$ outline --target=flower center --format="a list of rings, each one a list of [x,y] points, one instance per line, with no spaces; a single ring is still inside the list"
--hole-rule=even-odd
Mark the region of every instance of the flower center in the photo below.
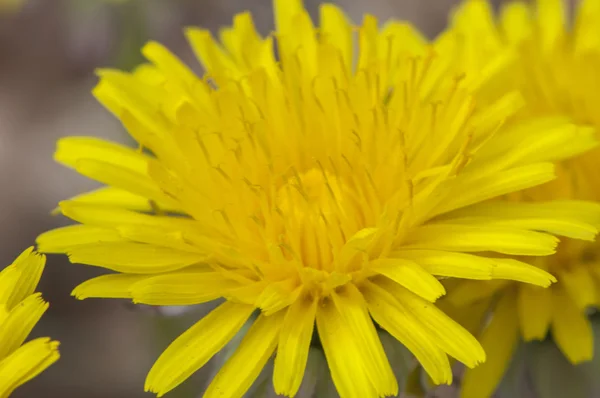
[[[276,204],[283,221],[281,233],[291,250],[290,255],[300,260],[302,267],[332,272],[334,257],[345,243],[346,237],[345,231],[353,228],[345,227],[353,220],[351,225],[357,224],[356,214],[351,205],[351,189],[336,176],[320,168],[314,168],[302,173],[293,173],[277,191]]]
[[[296,174],[289,178],[283,186],[279,189],[277,197],[277,204],[279,209],[287,216],[291,216],[310,217],[314,216],[321,217],[333,214],[343,205],[343,192],[346,187],[334,176],[328,172],[320,169],[313,168],[301,174]]]

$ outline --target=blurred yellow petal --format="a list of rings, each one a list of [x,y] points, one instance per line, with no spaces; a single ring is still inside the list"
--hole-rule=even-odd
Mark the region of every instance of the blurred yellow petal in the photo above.
[[[499,384],[510,362],[518,342],[518,319],[516,315],[516,300],[512,294],[504,294],[496,306],[491,320],[484,330],[479,338],[483,347],[487,354],[487,361],[476,368],[467,370],[462,380],[460,398],[478,398],[491,397]]]
[[[547,289],[531,286],[519,286],[518,303],[518,311],[522,337],[525,341],[538,340],[543,340],[547,333],[552,317],[552,288]]]
[[[553,291],[552,300],[552,333],[554,340],[560,349],[569,361],[574,364],[589,360],[593,357],[594,349],[592,328],[590,323],[585,314],[566,293],[563,289],[557,286]]]

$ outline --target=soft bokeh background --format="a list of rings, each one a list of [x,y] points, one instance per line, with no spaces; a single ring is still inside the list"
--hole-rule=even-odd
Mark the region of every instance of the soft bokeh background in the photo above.
[[[96,185],[53,163],[52,156],[56,138],[67,135],[94,135],[125,142],[127,138],[119,124],[95,101],[90,92],[96,81],[93,69],[104,66],[130,67],[139,61],[139,47],[150,38],[166,44],[177,54],[190,63],[194,62],[181,32],[185,25],[199,25],[215,30],[221,25],[229,24],[234,13],[250,9],[260,30],[266,34],[272,27],[270,0],[25,0],[20,11],[0,15],[0,268],[10,263],[19,252],[32,244],[36,236],[43,231],[67,223],[64,219],[49,215],[57,202]],[[70,264],[60,256],[51,256],[40,288],[52,307],[35,331],[35,335],[48,335],[61,341],[62,359],[40,377],[17,391],[14,397],[108,398],[153,396],[142,392],[145,375],[162,348],[208,309],[204,307],[182,317],[166,318],[147,308],[135,308],[120,301],[98,300],[75,301],[69,294],[76,284],[99,273],[94,268]],[[383,19],[394,18],[410,20],[431,37],[442,29],[448,12],[457,0],[338,0],[355,22],[367,11]],[[170,397],[196,397],[201,390],[196,388],[209,376],[205,371],[172,393]],[[317,16],[319,0],[305,0],[310,12]],[[550,361],[543,356],[554,355],[551,348],[542,352],[537,369]],[[452,388],[436,391],[437,396],[454,396]],[[543,371],[546,378],[551,378],[553,370]],[[15,0],[0,0],[0,11],[3,3]]]

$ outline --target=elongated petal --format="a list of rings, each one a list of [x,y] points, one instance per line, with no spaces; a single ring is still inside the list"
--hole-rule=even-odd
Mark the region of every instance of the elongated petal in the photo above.
[[[557,276],[562,286],[573,302],[579,307],[580,311],[585,311],[588,306],[593,306],[596,302],[596,285],[594,280],[588,269],[582,266],[571,268],[558,273]]]
[[[367,375],[380,396],[396,395],[398,390],[398,384],[382,346],[372,321],[369,315],[366,304],[362,295],[353,284],[348,284],[332,294],[333,302],[345,321],[349,332],[352,336],[357,347],[362,356],[362,359]]]
[[[412,352],[429,375],[436,384],[452,384],[452,373],[447,355],[443,350],[439,348],[424,330],[422,325],[412,312],[408,311],[396,298],[380,287],[367,281],[361,288],[366,300],[371,315],[378,324],[408,348]]]
[[[471,368],[485,361],[486,357],[484,350],[479,343],[469,332],[446,315],[433,304],[415,295],[404,288],[387,283],[381,283],[386,290],[400,301],[421,320],[423,326],[431,335],[435,337],[436,344],[450,355]]]
[[[183,268],[190,265],[201,263],[207,257],[200,254],[188,253],[171,249],[136,243],[127,242],[125,243],[101,243],[75,247],[70,249],[68,253],[71,262],[104,267],[115,271],[129,273],[136,273],[140,274],[172,271]]]
[[[311,339],[313,334],[317,305],[316,300],[309,298],[299,297],[288,309],[285,316],[279,338],[277,354],[275,361],[273,379],[274,386],[276,393],[288,396],[294,396],[297,392],[301,384],[305,371]]]
[[[66,137],[60,139],[57,143],[57,148],[54,156],[57,161],[65,165],[76,168],[79,161],[83,159],[102,161],[110,161],[111,164],[142,174],[146,173],[149,157],[141,152],[135,150],[116,143],[93,137]]]
[[[412,261],[403,259],[378,259],[369,263],[369,268],[375,272],[385,276],[416,294],[432,302],[436,300],[440,297],[445,294],[445,290],[443,286],[433,275],[416,263]]]
[[[241,398],[258,376],[277,346],[279,335],[285,312],[281,311],[271,316],[261,315],[253,324],[237,349],[217,374],[204,394],[204,398],[218,398],[222,397]]]
[[[479,282],[471,281],[461,281],[459,285],[454,287],[449,293],[446,299],[450,301],[453,305],[460,307],[473,304],[483,299],[487,299],[506,286],[509,282],[502,280],[493,280],[489,281],[483,281]]]
[[[492,264],[489,258],[464,253],[436,250],[402,250],[391,254],[395,256],[415,261],[426,271],[433,275],[439,276],[483,280],[487,280],[491,279],[492,273]]]
[[[58,360],[60,356],[58,350],[59,343],[48,338],[37,338],[20,347],[11,355],[0,361],[0,398],[8,398],[14,389],[32,379]]]
[[[21,253],[9,267],[14,267],[20,273],[19,277],[11,287],[12,292],[5,304],[8,310],[12,309],[20,302],[33,294],[38,284],[45,267],[46,260],[45,256],[33,251],[32,246]]]
[[[132,299],[131,288],[135,283],[151,277],[147,275],[133,274],[109,274],[90,279],[77,286],[71,293],[73,296],[80,300],[88,298],[125,298]]]
[[[516,298],[511,294],[504,294],[498,303],[491,321],[484,330],[480,338],[481,343],[487,354],[486,362],[473,369],[467,370],[463,379],[461,387],[461,398],[479,398],[492,396],[510,362],[518,342],[518,320],[516,314]]]
[[[431,224],[417,228],[410,236],[404,248],[429,249],[472,252],[489,251],[515,255],[546,255],[553,254],[559,239],[546,234],[514,228],[489,226],[487,225],[475,226],[456,224]]]
[[[318,307],[316,316],[318,332],[325,354],[332,378],[340,397],[366,397],[377,396],[376,390],[368,376],[368,372],[364,368],[363,358],[347,328],[347,324],[331,299],[325,301]]]
[[[175,212],[182,212],[178,207],[171,207],[173,203],[154,203],[148,198],[134,194],[128,191],[113,187],[104,187],[84,193],[68,199],[70,201],[106,206],[117,207],[131,210],[144,211],[148,212],[156,210],[156,208],[166,211]],[[54,211],[60,213],[60,207]]]
[[[66,253],[70,248],[75,246],[92,244],[114,242],[124,242],[124,238],[114,229],[86,225],[78,224],[51,230],[41,234],[37,237],[36,242],[40,251],[47,253]]]
[[[242,286],[237,282],[227,278],[221,273],[212,271],[202,272],[187,272],[183,271],[174,273],[159,275],[144,279],[131,286],[131,296],[134,302],[152,305],[193,305],[211,301],[223,296],[227,291]]]
[[[552,302],[552,335],[557,345],[571,363],[575,364],[592,359],[594,351],[593,336],[591,325],[585,314],[572,300],[563,289],[558,286],[553,289]]]
[[[503,201],[495,201],[479,204],[444,215],[443,219],[451,219],[453,223],[459,223],[467,225],[482,223],[489,225],[502,226],[548,232],[576,239],[593,240],[597,232],[597,227],[600,223],[600,204],[581,201],[562,201],[527,203],[519,203]]]
[[[552,317],[552,289],[548,289],[524,285],[519,287],[518,304],[518,310],[521,332],[522,336],[525,341],[538,340],[543,340],[547,333]]]
[[[537,163],[502,171],[489,175],[478,173],[465,174],[457,178],[452,185],[452,192],[448,194],[448,200],[444,201],[442,205],[438,207],[432,215],[442,214],[447,212],[490,199],[545,183],[555,178],[554,168],[551,163]]]
[[[39,293],[35,293],[25,299],[12,309],[3,321],[0,330],[0,359],[16,350],[25,340],[33,328],[37,323],[48,307],[48,303],[44,302]]]
[[[227,342],[239,331],[254,310],[254,306],[227,302],[222,304],[176,339],[161,355],[148,374],[145,385],[145,390],[156,393],[162,396],[185,380],[224,347]]]
[[[321,39],[333,44],[340,53],[347,71],[350,73],[353,60],[353,51],[352,26],[341,9],[334,5],[330,4],[322,4],[320,7]]]

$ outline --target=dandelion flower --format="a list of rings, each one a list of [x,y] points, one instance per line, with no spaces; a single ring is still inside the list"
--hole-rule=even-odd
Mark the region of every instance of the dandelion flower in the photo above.
[[[34,293],[45,265],[45,257],[34,252],[32,247],[22,253],[12,264],[0,272],[0,398],[6,398],[18,387],[35,377],[59,359],[58,342],[52,341],[48,338],[39,338],[22,344],[48,307],[48,305],[41,297],[40,293]]]
[[[302,381],[315,328],[335,385],[341,397],[377,397],[395,395],[399,389],[375,329],[377,324],[410,349],[436,383],[452,383],[448,354],[472,368],[486,359],[477,340],[433,304],[446,291],[438,278],[509,279],[547,287],[555,279],[544,270],[502,255],[542,256],[554,253],[557,240],[552,234],[591,239],[597,230],[581,219],[576,202],[533,207],[502,203],[485,217],[468,218],[470,209],[481,215],[489,199],[548,182],[554,178],[553,161],[596,145],[592,135],[568,125],[551,131],[535,127],[531,133],[549,138],[535,143],[519,132],[497,134],[522,103],[518,94],[510,93],[482,109],[469,92],[486,79],[455,76],[447,58],[436,57],[418,33],[403,23],[389,23],[379,31],[376,19],[370,15],[355,29],[335,5],[322,5],[317,29],[299,0],[275,0],[276,32],[265,38],[257,34],[249,13],[236,15],[233,26],[220,30],[220,44],[204,29],[188,28],[187,36],[207,75],[200,79],[164,47],[151,41],[142,50],[149,62],[130,73],[102,69],[95,96],[119,118],[140,147],[135,149],[94,138],[74,137],[59,140],[55,160],[107,186],[60,203],[60,212],[80,224],[47,232],[37,239],[41,251],[69,254],[71,262],[101,267],[115,272],[85,282],[74,290],[75,297],[124,298],[150,305],[192,305],[224,297],[226,301],[174,341],[151,368],[144,388],[163,396],[208,362],[236,333],[257,309],[260,313],[238,347],[211,382],[204,397],[240,397],[248,389],[271,356],[275,355],[273,378],[276,393],[294,397]],[[482,251],[498,256],[479,256]]]
[[[527,104],[507,121],[507,125],[520,129],[524,135],[529,135],[531,126],[546,125],[550,130],[559,127],[565,120],[595,132],[600,126],[600,115],[597,110],[600,100],[600,81],[597,75],[600,65],[600,2],[593,0],[582,1],[578,7],[574,23],[568,22],[562,0],[538,0],[535,5],[517,2],[504,6],[498,18],[494,16],[490,5],[485,0],[466,1],[456,12],[451,28],[438,39],[436,45],[439,52],[457,54],[462,63],[458,68],[465,73],[476,70],[496,71],[494,82],[480,87],[475,97],[483,103],[513,90],[520,90]],[[526,341],[543,339],[550,329],[555,342],[568,360],[574,364],[591,359],[593,355],[593,334],[585,309],[600,304],[600,260],[598,243],[564,239],[555,256],[533,259],[531,263],[555,275],[559,281],[549,289],[539,289],[529,286],[503,282],[473,284],[466,281],[448,295],[455,310],[470,308],[471,319],[466,321],[476,328],[488,308],[494,311],[493,318],[481,333],[481,342],[489,355],[485,366],[466,373],[461,396],[477,398],[490,396],[499,382],[516,347],[520,335]],[[561,161],[557,167],[557,180],[507,197],[511,200],[522,202],[557,200],[587,200],[577,211],[594,225],[598,225],[598,201],[600,197],[600,149],[591,150]]]

